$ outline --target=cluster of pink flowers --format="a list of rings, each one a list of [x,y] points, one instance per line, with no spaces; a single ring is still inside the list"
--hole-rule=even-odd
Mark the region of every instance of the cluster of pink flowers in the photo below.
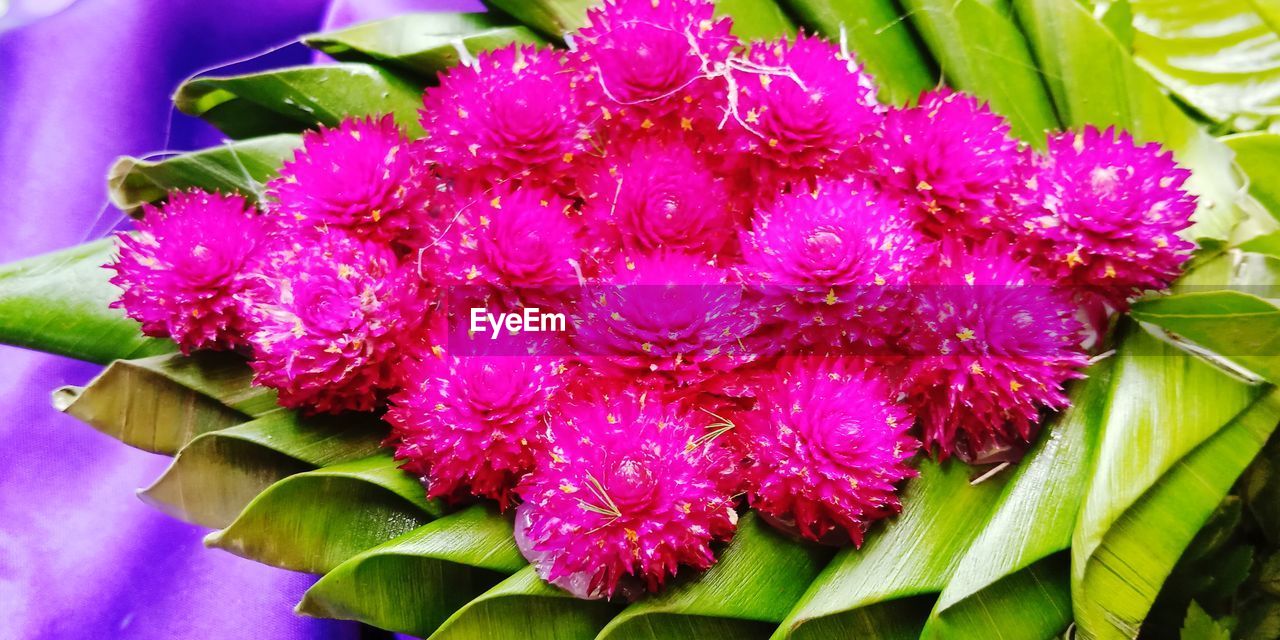
[[[1007,122],[971,96],[941,88],[902,108],[879,103],[873,81],[840,47],[816,38],[740,43],[707,0],[607,0],[564,50],[513,45],[466,61],[425,91],[421,139],[407,138],[390,117],[354,119],[310,133],[256,205],[234,194],[177,192],[120,238],[114,281],[124,292],[118,304],[150,335],[171,337],[183,349],[237,349],[249,356],[259,383],[277,389],[281,404],[309,412],[384,411],[397,455],[433,497],[456,503],[486,498],[514,511],[519,545],[544,578],[582,597],[629,596],[659,587],[682,566],[703,570],[715,562],[714,543],[732,538],[739,509],[755,508],[771,523],[811,540],[860,544],[870,524],[900,511],[897,493],[919,452],[977,463],[1017,457],[1047,412],[1065,407],[1064,383],[1083,374],[1089,331],[1139,293],[1167,288],[1194,247],[1180,236],[1196,205],[1169,153],[1111,130],[1052,134],[1043,152],[1011,139]],[[466,316],[472,310],[562,312],[568,326],[512,345],[510,330],[476,331]]]

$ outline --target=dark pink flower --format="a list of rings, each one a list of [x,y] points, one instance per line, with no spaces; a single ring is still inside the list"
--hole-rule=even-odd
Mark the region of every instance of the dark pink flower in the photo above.
[[[259,263],[270,232],[263,218],[242,196],[193,191],[172,193],[163,208],[144,206],[144,215],[135,232],[117,235],[118,257],[107,267],[117,272],[110,281],[122,290],[120,299],[111,304],[141,323],[145,335],[172,338],[185,354],[198,349],[227,349],[245,345],[245,335],[253,328],[244,308],[246,294],[256,282],[249,275]]]

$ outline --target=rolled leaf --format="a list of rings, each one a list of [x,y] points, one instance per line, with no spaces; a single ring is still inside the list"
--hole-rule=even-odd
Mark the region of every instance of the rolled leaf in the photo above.
[[[458,64],[463,50],[471,55],[505,46],[512,43],[540,44],[546,41],[528,28],[488,13],[409,13],[385,20],[365,23],[341,30],[310,35],[303,38],[304,43],[340,61],[373,63],[395,68],[418,77],[427,82],[434,82],[440,72]]]
[[[255,561],[287,569],[312,573],[326,573],[358,553],[424,525],[440,512],[436,505],[425,500],[423,488],[414,478],[402,471],[388,453],[353,462],[292,475],[276,483],[257,496],[227,528],[210,534],[205,539],[206,546],[219,548]]]
[[[469,640],[476,638],[499,640],[591,640],[622,606],[607,601],[579,599],[543,581],[531,566],[526,567],[460,608],[431,635],[429,640]]]
[[[176,107],[186,114],[203,118],[233,138],[246,138],[279,133],[292,133],[322,125],[333,126],[339,124],[344,117],[392,113],[402,129],[415,136],[423,134],[418,118],[418,110],[421,105],[420,86],[393,72],[374,65],[348,63],[342,64],[295,67],[228,77],[201,76],[190,79],[180,86],[174,97]]]
[[[67,249],[30,258],[0,266],[0,344],[8,344],[103,364],[119,358],[136,358],[175,351],[176,347],[171,341],[141,336],[138,323],[108,305],[119,297],[120,290],[110,283],[111,272],[103,267],[110,259],[114,251],[112,239],[103,239]]]
[[[511,521],[488,506],[477,505],[439,519],[351,558],[324,576],[306,592],[296,611],[309,616],[356,620],[387,630],[426,637],[435,631],[449,616],[476,596],[527,565],[515,545]]]
[[[1280,308],[1268,301],[1248,293],[1226,290],[1177,294],[1136,302],[1130,314],[1140,321],[1152,323],[1230,359],[1273,383],[1280,383]]]
[[[1280,165],[1275,161],[1280,155],[1280,134],[1272,133],[1252,133],[1229,136],[1220,139],[1235,152],[1235,161],[1249,179],[1249,193],[1274,217],[1280,220]]]
[[[283,163],[300,143],[299,137],[290,133],[227,143],[221,146],[156,160],[148,160],[125,156],[118,159],[108,173],[109,196],[113,205],[126,212],[137,213],[143,204],[159,202],[172,190],[196,188],[227,193],[238,193],[254,201],[261,195],[262,186],[276,174]]]

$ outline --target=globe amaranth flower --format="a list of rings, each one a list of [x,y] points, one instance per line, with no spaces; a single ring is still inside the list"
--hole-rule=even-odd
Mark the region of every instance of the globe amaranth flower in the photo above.
[[[901,200],[920,234],[931,240],[954,237],[981,242],[1000,231],[1023,230],[1018,208],[1002,206],[1012,197],[1009,192],[1018,188],[1019,182],[1015,178],[1022,155],[1010,134],[1009,124],[972,96],[947,90],[923,94],[916,106],[891,110],[886,114],[878,139],[871,142],[874,178],[888,196]]]
[[[655,591],[683,565],[703,571],[716,561],[709,544],[732,537],[737,518],[732,499],[717,480],[727,460],[720,449],[708,447],[699,420],[668,405],[636,395],[625,394],[602,399],[565,404],[555,410],[544,460],[522,482],[518,490],[524,502],[516,511],[517,544],[543,578],[580,597],[597,598],[644,589]]]
[[[411,266],[401,265],[389,247],[334,231],[310,236],[298,236],[274,251],[260,277],[267,283],[253,303],[257,328],[251,339],[254,349],[255,382],[278,390],[281,405],[321,413],[373,410],[398,383],[396,365],[401,345],[421,327],[427,304],[419,295],[418,276]]]
[[[678,252],[620,258],[611,270],[586,289],[573,323],[577,330],[573,343],[585,359],[595,366],[641,384],[666,385],[696,383],[752,360],[756,356],[741,341],[757,327],[761,318],[756,308],[747,300],[742,286],[731,279],[729,272],[707,264],[705,258]]]
[[[744,419],[737,437],[746,442],[753,465],[746,470],[749,502],[756,509],[778,521],[792,523],[801,535],[814,540],[847,537],[860,547],[865,530],[872,522],[899,512],[898,483],[917,474],[909,463],[921,444],[905,432],[913,425],[907,410],[895,401],[892,387],[882,374],[852,359],[806,356],[783,359],[759,389],[757,409]]]
[[[703,158],[687,145],[679,142],[640,142],[630,146],[615,157],[606,158],[584,179],[585,214],[592,227],[614,247],[631,254],[664,250],[683,251],[716,257],[733,238],[733,230],[739,221],[726,179],[712,170]]]
[[[621,135],[648,135],[651,130],[703,130],[705,121],[718,122],[722,115],[720,100],[723,96],[727,60],[738,45],[738,40],[730,34],[731,21],[714,17],[714,4],[706,0],[606,0],[602,5],[587,11],[588,24],[573,38],[580,57],[597,81],[603,94],[599,108],[602,125],[617,125],[612,131]]]
[[[198,349],[227,349],[245,345],[244,335],[253,327],[244,309],[246,295],[255,283],[247,274],[262,260],[262,250],[268,241],[269,229],[262,216],[242,196],[193,191],[173,192],[162,209],[147,205],[135,232],[117,235],[118,256],[108,267],[116,272],[110,281],[121,289],[121,297],[110,306],[124,309],[128,315],[141,323],[145,335],[172,338],[185,354]]]
[[[854,61],[842,55],[839,48],[824,39],[801,35],[792,44],[784,39],[752,45],[749,57],[751,65],[735,70],[736,119],[742,129],[734,135],[739,150],[766,161],[764,168],[775,180],[807,182],[824,175],[847,174],[853,165],[852,152],[858,149],[863,138],[877,129],[879,121],[874,84]]]
[[[513,499],[516,483],[535,466],[537,453],[545,438],[545,419],[553,397],[561,385],[563,365],[553,358],[500,355],[441,356],[420,358],[404,381],[404,389],[393,395],[386,419],[392,425],[397,459],[406,460],[403,468],[426,479],[428,497],[456,500],[470,495],[494,499],[504,511]]]
[[[903,315],[909,312],[898,303],[912,260],[914,242],[910,231],[901,227],[897,209],[866,184],[825,181],[813,192],[784,194],[758,212],[743,240],[743,272],[747,283],[760,291],[770,309],[797,334],[803,344],[879,347],[908,323]]]
[[[1196,199],[1182,187],[1190,172],[1177,166],[1170,154],[1155,143],[1137,145],[1130,134],[1108,129],[1104,133],[1090,126],[1082,132],[1050,136],[1047,157],[1035,179],[1043,214],[1037,221],[1036,234],[1049,241],[1043,249],[1045,259],[1037,261],[1051,278],[1097,293],[1114,307],[1125,310],[1129,298],[1143,290],[1164,290],[1179,274],[1195,245],[1177,235],[1191,224],[1190,218],[1196,208]]]
[[[301,147],[266,187],[274,219],[287,228],[334,228],[379,242],[414,247],[433,224],[432,199],[436,192],[436,183],[422,157],[419,146],[401,134],[390,114],[377,118],[347,118],[337,127],[304,133]]]
[[[916,320],[909,338],[911,352],[905,390],[914,412],[921,421],[925,446],[943,458],[955,452],[971,462],[998,458],[1031,440],[1043,409],[1061,409],[1069,404],[1062,387],[1067,381],[1078,377],[1087,360],[1080,346],[1082,326],[1076,318],[1077,307],[1063,291],[1037,278],[1031,266],[1011,257],[1003,245],[991,244],[978,247],[972,254],[954,257],[950,265],[924,277],[912,303]]]
[[[571,66],[563,52],[526,45],[512,45],[478,55],[472,64],[456,67],[440,75],[440,85],[425,90],[421,121],[427,133],[424,143],[428,154],[446,176],[482,187],[513,179],[538,183],[554,182],[584,155],[592,130],[587,115],[590,92],[580,88],[589,81]]]

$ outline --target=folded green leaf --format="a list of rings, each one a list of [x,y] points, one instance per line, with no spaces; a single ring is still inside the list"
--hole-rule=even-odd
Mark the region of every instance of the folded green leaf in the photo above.
[[[489,13],[409,13],[385,20],[365,23],[340,30],[310,35],[303,38],[304,43],[342,61],[382,64],[418,76],[427,82],[435,82],[438,73],[459,63],[462,50],[472,54],[495,49],[514,43],[540,44],[546,41],[531,30]]]
[[[971,486],[968,467],[956,461],[941,464],[928,459],[921,464],[920,477],[910,481],[902,495],[903,513],[878,531],[871,531],[863,549],[843,549],[815,580],[775,634],[774,639],[803,639],[848,638],[855,629],[867,629],[866,638],[893,638],[918,635],[936,595],[947,585],[965,550],[976,537],[995,506],[1007,478],[1000,475]]]
[[[1249,193],[1274,217],[1280,220],[1280,164],[1276,160],[1280,155],[1280,134],[1272,133],[1250,133],[1224,137],[1219,139],[1235,152],[1235,162],[1250,180]]]
[[[429,640],[469,640],[477,638],[492,640],[591,640],[622,606],[607,601],[579,599],[543,581],[531,566],[527,566],[491,589],[460,608],[442,624]]]
[[[796,34],[795,24],[783,11],[775,0],[715,0],[716,15],[727,16],[733,19],[733,34],[746,41],[771,39],[785,36],[790,37]]]
[[[1274,258],[1280,259],[1280,232],[1274,232],[1272,233],[1255,237],[1240,244],[1238,248],[1243,251],[1259,253]]]
[[[683,638],[768,638],[800,598],[830,557],[831,550],[788,538],[762,522],[756,513],[748,512],[741,518],[735,538],[722,552],[716,564],[704,574],[676,580],[661,592],[629,606],[600,633],[599,640],[675,640]]]
[[[394,72],[368,64],[346,63],[287,68],[228,77],[201,76],[190,79],[180,86],[174,97],[176,108],[187,114],[203,118],[233,138],[244,138],[302,131],[320,125],[335,126],[345,117],[392,113],[402,129],[415,136],[423,133],[418,120],[418,110],[421,104],[420,87]]]
[[[162,201],[170,190],[196,188],[227,193],[237,192],[251,199],[257,199],[264,184],[275,176],[282,164],[300,143],[297,135],[281,134],[235,142],[195,152],[180,154],[158,160],[148,160],[125,156],[118,159],[108,173],[109,196],[113,205],[127,212],[134,213],[144,204]]]
[[[292,570],[314,573],[325,573],[358,553],[424,525],[439,513],[438,505],[425,501],[423,489],[416,479],[401,470],[388,453],[357,461],[292,475],[274,484],[254,499],[226,529],[209,534],[205,539],[206,544],[258,562]]]
[[[1140,301],[1133,306],[1131,314],[1135,319],[1151,323],[1232,360],[1273,383],[1280,383],[1280,308],[1264,299],[1239,291],[1225,290],[1177,294]]]
[[[836,42],[844,41],[880,86],[880,98],[892,103],[901,104],[918,97],[920,93],[939,84],[937,68],[910,23],[901,16],[896,3],[891,0],[861,0],[857,2],[842,2],[838,0],[782,0],[783,5],[795,15],[803,25]]]
[[[0,343],[23,347],[103,364],[119,358],[134,358],[175,351],[172,341],[143,337],[137,323],[109,306],[119,295],[119,289],[110,283],[111,272],[103,267],[110,259],[114,251],[112,239],[103,239],[63,250],[41,255],[0,266]]]
[[[305,595],[296,609],[298,613],[312,616],[356,620],[384,629],[424,637],[431,634],[455,611],[502,579],[528,565],[514,544],[511,521],[490,507],[477,505],[439,519],[351,558],[321,578]]]
[[[323,466],[349,462],[372,456],[379,451],[379,442],[385,431],[374,416],[358,415],[303,418],[294,412],[280,409],[249,422],[202,434],[184,446],[164,473],[151,486],[139,491],[139,497],[145,502],[177,518],[211,528],[226,528],[253,498],[275,483],[289,476]]]
[[[565,34],[579,28],[585,24],[587,10],[599,4],[601,0],[482,0],[485,5],[511,16],[520,23],[542,34],[555,42],[562,42]]]

